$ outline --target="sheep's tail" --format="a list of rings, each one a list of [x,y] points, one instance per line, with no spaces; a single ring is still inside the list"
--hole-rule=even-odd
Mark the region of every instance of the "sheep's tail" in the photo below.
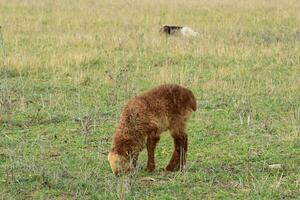
[[[191,93],[193,92],[189,90],[188,99],[189,97],[188,106],[194,111],[198,110],[197,109],[197,101],[193,93]]]
[[[197,101],[195,97],[194,98],[194,94],[193,97],[191,99],[190,105],[193,111],[196,111],[197,109]]]

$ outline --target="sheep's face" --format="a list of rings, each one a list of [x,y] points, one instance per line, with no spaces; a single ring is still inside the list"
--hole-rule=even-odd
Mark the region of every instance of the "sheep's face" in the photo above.
[[[115,175],[119,175],[120,173],[129,171],[130,169],[130,162],[125,157],[120,155],[116,153],[111,151],[108,155],[108,160],[110,164],[112,171]]]

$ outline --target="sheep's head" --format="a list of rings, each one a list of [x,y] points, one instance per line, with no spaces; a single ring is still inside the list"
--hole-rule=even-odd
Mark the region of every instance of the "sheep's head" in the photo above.
[[[167,25],[163,25],[160,29],[160,33],[162,33],[166,34],[170,31],[168,31],[169,27]]]
[[[108,160],[110,164],[112,171],[115,175],[119,175],[120,173],[129,171],[131,168],[130,160],[128,159],[124,156],[118,154],[112,151],[108,153]]]

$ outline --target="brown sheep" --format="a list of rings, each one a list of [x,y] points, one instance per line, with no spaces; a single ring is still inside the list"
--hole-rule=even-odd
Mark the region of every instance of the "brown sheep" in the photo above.
[[[117,128],[114,135],[113,142],[113,147],[109,153],[108,158],[111,167],[114,174],[117,175],[122,172],[126,172],[135,167],[137,162],[139,153],[147,146],[148,155],[147,170],[153,171],[155,167],[155,160],[154,158],[155,148],[160,138],[160,134],[164,131],[169,130],[174,141],[174,151],[171,159],[166,168],[167,171],[173,171],[183,167],[186,161],[186,156],[188,144],[188,138],[186,132],[186,122],[192,112],[197,110],[196,100],[192,92],[188,89],[178,85],[172,84],[165,84],[148,91],[139,96],[133,98],[128,102],[124,108]]]

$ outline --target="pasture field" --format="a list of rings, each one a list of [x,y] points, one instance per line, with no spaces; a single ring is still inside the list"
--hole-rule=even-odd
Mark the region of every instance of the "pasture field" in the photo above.
[[[185,0],[109,0],[0,0],[0,23],[1,27],[0,44],[0,199],[213,199],[300,199],[300,4],[298,0]],[[162,83],[178,83],[191,89],[197,97],[199,110],[193,114],[188,124],[189,146],[187,167],[183,172],[167,173],[163,170],[171,156],[173,144],[168,133],[163,135],[156,152],[157,168],[153,173],[145,172],[146,152],[141,153],[138,169],[130,174],[116,178],[111,172],[107,158],[112,136],[122,108],[129,98]],[[157,32],[163,24],[187,25],[199,32],[200,36],[195,38],[181,37],[165,37]]]

